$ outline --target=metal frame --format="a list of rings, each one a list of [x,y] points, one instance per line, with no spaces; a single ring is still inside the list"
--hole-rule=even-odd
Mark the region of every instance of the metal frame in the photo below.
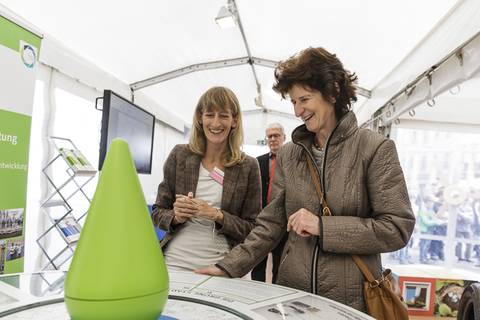
[[[166,81],[189,74],[195,72],[236,66],[248,64],[271,68],[275,68],[279,62],[272,60],[256,57],[250,57],[246,56],[244,57],[221,60],[207,62],[191,65],[177,69],[155,76],[130,84],[132,92]],[[368,98],[371,98],[371,90],[366,89],[357,85],[355,85],[358,95]]]
[[[62,141],[70,143],[73,148],[78,150],[75,144],[69,139],[59,137],[51,136],[50,140],[54,145],[58,153],[53,159],[46,164],[42,171],[48,182],[53,187],[53,191],[43,201],[40,207],[42,212],[46,214],[51,224],[46,230],[37,237],[36,241],[41,250],[48,260],[48,262],[41,270],[46,270],[51,266],[57,270],[70,259],[73,255],[76,242],[69,241],[57,225],[68,216],[72,217],[77,223],[84,218],[87,212],[85,212],[77,218],[72,214],[73,209],[68,201],[79,191],[90,204],[91,200],[83,189],[95,176],[95,174],[85,176],[84,174],[80,176],[84,178],[83,182],[76,181],[79,177],[69,165],[68,161],[61,156],[57,142]],[[49,254],[47,249],[42,243],[42,239],[48,235],[54,229],[56,229],[65,243],[65,246],[53,256]],[[66,173],[69,177],[58,186],[47,172],[56,163],[58,159],[63,159],[67,165]],[[65,213],[55,220],[48,209],[53,207],[65,207]],[[72,182],[75,184],[75,190],[66,196],[62,193],[62,189]],[[66,251],[67,255],[64,259],[57,263],[58,258],[63,257]],[[59,196],[60,200],[52,200],[54,196]]]
[[[259,114],[263,113],[268,114],[272,114],[281,116],[286,118],[290,118],[296,120],[298,120],[298,118],[293,114],[285,112],[264,108],[266,109],[254,109],[246,110],[242,111],[243,116],[244,115]]]
[[[233,16],[239,28],[247,55],[244,57],[206,62],[192,65],[171,71],[130,84],[130,87],[133,92],[159,83],[165,81],[188,74],[196,71],[200,71],[249,64],[251,67],[252,74],[257,88],[257,96],[255,99],[255,104],[262,109],[267,109],[263,103],[262,92],[261,85],[256,72],[255,65],[272,68],[274,68],[278,65],[278,61],[255,57],[252,55],[244,30],[236,0],[228,0],[227,6],[229,11]],[[358,86],[356,86],[358,94],[367,98],[371,98],[371,91]]]

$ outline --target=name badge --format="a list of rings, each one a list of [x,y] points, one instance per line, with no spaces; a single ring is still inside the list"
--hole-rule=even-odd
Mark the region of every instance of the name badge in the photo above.
[[[214,168],[209,174],[209,176],[213,179],[218,183],[223,186],[224,174],[224,172],[220,169],[216,167],[214,167]]]

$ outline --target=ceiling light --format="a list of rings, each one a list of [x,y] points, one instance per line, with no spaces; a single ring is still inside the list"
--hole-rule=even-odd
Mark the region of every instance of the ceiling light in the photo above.
[[[215,19],[216,23],[222,28],[230,28],[235,26],[236,24],[234,5],[229,1],[228,5],[228,9],[226,6],[222,6],[219,11],[216,18]]]

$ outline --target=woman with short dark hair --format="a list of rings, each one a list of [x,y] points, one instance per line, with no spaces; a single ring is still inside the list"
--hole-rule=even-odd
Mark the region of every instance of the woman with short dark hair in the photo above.
[[[311,292],[345,304],[365,312],[366,307],[363,295],[364,276],[352,259],[352,255],[359,255],[376,279],[380,277],[382,268],[380,253],[398,250],[407,244],[416,222],[411,208],[404,178],[393,141],[369,130],[359,128],[354,114],[350,109],[352,102],[356,100],[354,83],[357,79],[355,75],[347,71],[337,57],[322,48],[308,48],[278,65],[275,71],[276,83],[273,88],[284,97],[288,96],[294,106],[295,115],[305,123],[294,130],[291,142],[284,145],[277,156],[271,201],[258,216],[256,226],[242,244],[238,245],[221,261],[216,264],[196,271],[200,273],[238,277],[245,274],[273,248],[287,230],[289,234],[283,253],[277,280],[278,284]],[[319,188],[323,194],[322,201],[315,188],[315,178],[319,181]],[[327,205],[331,213],[324,209]]]

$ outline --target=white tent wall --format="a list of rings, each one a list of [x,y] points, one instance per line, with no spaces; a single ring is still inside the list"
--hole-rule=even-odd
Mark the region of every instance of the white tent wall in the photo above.
[[[40,59],[41,62],[57,70],[61,73],[86,85],[91,87],[97,91],[96,96],[101,96],[104,89],[110,89],[130,100],[131,96],[130,86],[85,60],[69,50],[47,35],[45,35],[42,44]],[[161,106],[156,102],[144,94],[140,94],[136,93],[136,103],[146,110],[152,113],[159,119],[177,129],[183,132],[184,121],[173,114],[166,108]]]
[[[411,119],[405,118],[407,119],[402,119],[398,125],[395,125],[395,128],[414,129],[422,128],[423,130],[438,131],[452,132],[463,133],[480,133],[480,126],[477,124],[461,124],[450,122],[437,122],[421,120]]]
[[[253,145],[258,144],[259,140],[265,139],[265,130],[267,126],[271,123],[275,122],[279,123],[284,127],[286,136],[287,136],[287,141],[291,140],[291,134],[294,129],[298,126],[302,124],[302,122],[291,115],[284,115],[270,111],[268,113],[264,113],[260,111],[252,113],[245,113],[243,117],[245,144]]]
[[[436,26],[395,68],[372,89],[372,96],[362,105],[355,110],[360,123],[367,121],[374,112],[386,104],[390,98],[399,92],[405,89],[406,85],[432,66],[434,64],[440,61],[460,45],[475,35],[480,29],[480,6],[478,0],[460,0]],[[447,80],[450,84],[454,84],[464,80],[465,73],[457,73],[452,70],[447,70]],[[421,101],[430,98],[429,86],[424,85],[415,89],[415,94],[419,96]],[[475,50],[478,52],[478,45]],[[445,88],[444,83],[441,87]]]
[[[42,42],[42,46],[39,58],[40,62],[57,70],[64,75],[76,80],[91,88],[95,92],[92,96],[99,96],[104,88],[108,88],[127,98],[130,98],[130,91],[129,86],[103,71],[96,66],[83,59],[73,52],[48,35],[44,35]]]

